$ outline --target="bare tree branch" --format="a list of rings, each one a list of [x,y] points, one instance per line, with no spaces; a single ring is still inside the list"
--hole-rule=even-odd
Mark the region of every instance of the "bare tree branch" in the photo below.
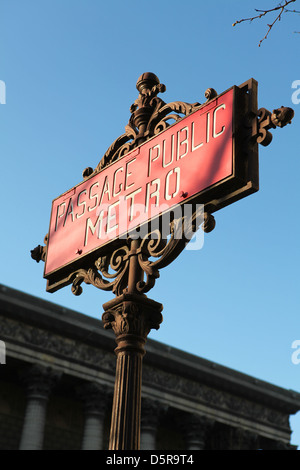
[[[256,19],[260,19],[267,15],[269,13],[274,12],[278,12],[278,14],[272,23],[267,25],[268,27],[267,33],[265,35],[260,41],[259,43],[259,47],[260,47],[262,42],[267,38],[271,30],[277,21],[280,21],[283,13],[300,13],[300,11],[287,9],[286,7],[290,4],[295,2],[297,0],[284,0],[284,4],[283,1],[279,3],[279,5],[273,8],[266,10],[255,9],[255,11],[259,13],[258,15],[249,18],[245,18],[237,21],[231,26],[236,26],[236,25],[241,23],[247,21],[251,22]]]

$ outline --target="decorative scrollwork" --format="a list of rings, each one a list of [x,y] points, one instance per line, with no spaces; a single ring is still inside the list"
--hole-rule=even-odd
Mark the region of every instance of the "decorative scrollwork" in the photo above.
[[[98,272],[95,267],[93,267],[86,270],[85,269],[81,269],[72,274],[73,279],[71,289],[73,294],[77,296],[81,294],[82,290],[81,283],[84,282],[87,284],[91,284],[96,287],[103,290],[110,290],[110,283],[102,278],[102,277]]]
[[[104,155],[93,172],[90,167],[84,170],[84,177],[94,175],[110,164],[128,153],[146,140],[156,135],[160,132],[164,130],[170,125],[169,120],[176,122],[184,117],[197,110],[202,105],[198,103],[191,104],[179,101],[166,104],[157,94],[165,92],[166,88],[164,84],[161,84],[157,76],[152,73],[145,73],[140,76],[137,82],[136,86],[139,92],[139,96],[131,106],[130,109],[131,115],[127,125],[125,127],[125,133],[120,136],[113,142]],[[208,88],[205,92],[205,96],[208,101],[216,97],[218,93],[212,88]]]
[[[205,94],[204,94],[207,100],[207,102],[213,99],[217,96],[217,93],[215,89],[213,88],[208,88],[205,92]]]
[[[251,137],[258,143],[264,146],[268,146],[271,142],[273,137],[269,130],[278,127],[282,128],[291,123],[294,116],[294,110],[291,108],[281,106],[281,108],[275,109],[271,112],[264,108],[260,108],[257,113],[258,118],[257,127],[257,132]]]
[[[73,295],[80,295],[82,291],[81,283],[90,284],[104,291],[113,291],[117,296],[127,292],[129,269],[129,260],[132,255],[137,255],[138,263],[143,273],[143,279],[138,281],[136,285],[136,292],[143,294],[147,293],[155,284],[160,275],[159,270],[167,266],[176,259],[190,241],[201,224],[204,232],[210,232],[215,226],[215,222],[213,216],[207,213],[203,213],[202,205],[195,209],[191,216],[184,216],[171,221],[169,235],[164,234],[161,229],[157,229],[150,232],[139,242],[139,249],[132,251],[130,248],[131,239],[124,240],[124,245],[108,255],[98,258],[95,262],[93,266],[88,269],[79,269],[70,275],[69,280],[72,284],[71,288]],[[109,270],[113,270],[112,274]]]
[[[292,108],[281,106],[280,108],[276,109],[274,109],[272,114],[271,116],[271,120],[274,125],[278,127],[284,127],[288,124],[291,124],[291,122],[294,116],[294,111]]]
[[[48,233],[44,238],[44,240],[45,246],[43,246],[39,245],[32,250],[31,251],[31,258],[35,260],[38,264],[41,261],[45,261],[47,253],[47,249]]]
[[[70,280],[72,283],[71,289],[73,294],[77,296],[82,293],[82,289],[81,284],[84,282],[105,291],[111,291],[117,295],[120,295],[127,286],[129,259],[128,255],[129,253],[129,247],[125,245],[111,253],[111,255],[98,258],[95,262],[93,267],[86,269],[80,269],[70,275]],[[113,269],[115,273],[109,273],[109,268]]]
[[[197,110],[201,104],[197,103],[191,104],[183,102],[177,101],[165,105],[156,110],[152,115],[150,119],[146,129],[145,134],[148,138],[153,136],[166,129],[170,124],[166,122],[170,119],[173,119],[175,122],[179,120],[184,116],[186,116]],[[169,114],[172,112],[174,114]]]
[[[156,280],[159,276],[159,270],[167,266],[176,259],[190,241],[193,235],[197,230],[200,224],[207,224],[208,218],[211,222],[211,216],[203,212],[202,207],[196,209],[191,217],[183,216],[182,218],[174,219],[171,223],[171,232],[168,240],[164,237],[160,230],[156,230],[143,239],[140,246],[138,258],[139,264],[146,275],[146,281],[140,281],[137,285],[137,290],[141,293],[147,293],[154,285]],[[209,232],[215,227],[210,221]],[[155,262],[148,259],[153,257],[158,258]],[[202,228],[207,232],[207,226]]]

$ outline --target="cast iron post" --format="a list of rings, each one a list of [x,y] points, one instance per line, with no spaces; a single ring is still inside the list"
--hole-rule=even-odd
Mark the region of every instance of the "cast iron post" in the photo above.
[[[141,279],[143,273],[138,263],[137,252],[139,245],[139,240],[132,240],[129,263],[128,288],[126,292],[103,305],[104,311],[102,318],[105,329],[112,328],[116,336],[117,345],[115,352],[117,356],[114,394],[109,445],[109,450],[139,450],[140,446],[141,395],[142,377],[142,362],[145,351],[144,347],[148,334],[152,328],[158,329],[162,319],[162,305],[137,292],[136,285]]]
[[[139,239],[132,239],[130,243],[128,277],[128,287],[122,295],[103,305],[105,312],[102,317],[104,328],[112,328],[116,336],[117,347],[115,351],[117,356],[114,394],[109,445],[109,450],[139,450],[140,444],[141,398],[142,374],[142,362],[145,351],[144,347],[148,334],[152,328],[158,329],[162,319],[162,305],[149,299],[145,295],[138,292],[137,287],[138,283],[143,281],[143,271],[138,261],[138,251],[140,244]],[[133,123],[139,131],[139,144],[143,141],[145,129],[153,111],[142,98],[143,89],[148,90],[160,83],[154,74],[143,74],[137,82],[137,88],[141,94],[139,102],[133,105]],[[144,96],[149,99],[149,95]]]

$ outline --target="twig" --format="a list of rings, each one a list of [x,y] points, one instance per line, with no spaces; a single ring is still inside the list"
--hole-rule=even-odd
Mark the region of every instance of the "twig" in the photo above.
[[[268,10],[265,10],[255,9],[255,11],[260,13],[260,14],[252,17],[243,19],[237,21],[232,25],[235,26],[243,22],[247,21],[251,22],[256,19],[259,19],[271,12],[279,11],[279,12],[273,23],[269,24],[268,25],[268,30],[265,36],[261,39],[259,43],[259,47],[260,47],[262,42],[267,38],[271,30],[276,22],[281,20],[281,17],[284,12],[288,12],[299,13],[298,11],[294,10],[290,10],[286,8],[289,4],[294,2],[297,0],[285,0],[285,2],[282,6],[282,3],[278,5],[278,6]]]

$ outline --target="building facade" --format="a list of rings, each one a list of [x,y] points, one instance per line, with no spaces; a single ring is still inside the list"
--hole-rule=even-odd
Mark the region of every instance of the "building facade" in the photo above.
[[[116,359],[114,352],[116,345],[113,332],[104,330],[101,321],[0,284],[0,340],[5,349],[0,370],[0,450],[99,450],[108,448]],[[300,394],[270,384],[148,338],[143,365],[141,439],[141,449],[154,450],[245,450],[268,449],[292,450],[296,448],[290,444],[291,431],[289,421],[290,416],[300,410]]]

